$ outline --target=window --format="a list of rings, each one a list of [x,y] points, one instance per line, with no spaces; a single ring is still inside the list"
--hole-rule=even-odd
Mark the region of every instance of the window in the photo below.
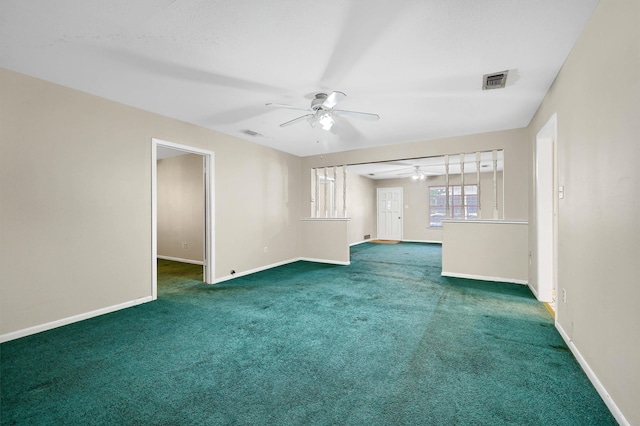
[[[450,218],[457,219],[472,220],[477,218],[478,214],[478,208],[477,185],[464,185],[464,203],[462,202],[461,185],[449,185],[449,204]],[[447,211],[446,206],[446,186],[433,186],[429,188],[430,210],[430,220],[429,227],[442,227],[442,218],[446,218]]]

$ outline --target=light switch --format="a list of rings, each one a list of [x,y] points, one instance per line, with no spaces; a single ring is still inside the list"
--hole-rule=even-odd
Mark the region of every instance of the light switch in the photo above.
[[[564,197],[564,186],[559,186],[558,189],[558,197],[559,199],[563,199]]]

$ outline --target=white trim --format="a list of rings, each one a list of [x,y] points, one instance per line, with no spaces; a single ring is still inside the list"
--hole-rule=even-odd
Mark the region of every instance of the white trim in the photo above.
[[[245,271],[239,272],[232,275],[229,275],[215,279],[211,284],[215,284],[237,278],[266,270],[291,263],[301,260],[301,258],[295,258],[279,262]]]
[[[157,194],[157,147],[161,146],[190,153],[204,156],[204,168],[207,179],[205,183],[205,239],[204,256],[205,260],[208,264],[204,265],[204,275],[203,280],[207,283],[213,283],[215,275],[215,182],[214,163],[215,153],[212,151],[153,138],[151,140],[151,158],[152,162],[151,167],[151,197],[152,210],[151,214],[152,224],[151,255],[152,253],[152,279],[151,288],[152,300],[157,300]]]
[[[468,274],[452,273],[443,271],[440,276],[459,278],[498,282],[512,283],[525,285],[529,284],[527,280],[516,279],[512,278],[496,277],[484,276]]]
[[[434,244],[442,244],[442,241],[430,240],[418,240],[404,239],[400,241],[403,242],[419,243]],[[371,239],[359,241],[359,242],[350,243],[349,246],[353,246],[365,243],[369,243],[377,240],[375,238],[371,238]]]
[[[178,262],[191,264],[200,265],[204,265],[204,261],[187,259],[174,257],[159,255],[158,254],[157,258],[160,259]]]
[[[207,179],[205,187],[208,189],[205,194],[205,232],[209,238],[205,238],[204,245],[204,258],[207,263],[205,266],[205,283],[213,282],[215,275],[215,187],[215,152],[209,151],[205,158],[205,175]]]
[[[593,370],[591,368],[573,342],[561,325],[556,320],[556,328],[578,362],[610,411],[616,420],[620,425],[627,426],[631,424],[625,417]]]
[[[419,240],[403,239],[402,242],[422,243],[431,244],[442,244],[442,241],[430,240]]]
[[[536,245],[535,256],[536,285],[537,289],[536,296],[539,301],[546,302],[551,302],[553,298],[553,292],[557,293],[556,283],[557,279],[556,273],[557,265],[557,201],[556,189],[557,183],[557,168],[556,164],[557,148],[557,116],[555,112],[535,137],[533,171],[534,211],[536,227],[535,238]]]
[[[151,295],[146,297],[137,299],[111,306],[80,314],[46,323],[30,327],[20,330],[1,335],[0,336],[0,343],[3,343],[12,340],[49,330],[102,315],[152,301]]]
[[[310,262],[321,263],[339,265],[347,266],[350,265],[350,261],[338,261],[325,259],[311,258],[303,257],[298,260]]]
[[[151,149],[151,218],[151,257],[152,261],[151,274],[151,299],[156,301],[157,297],[157,219],[157,142],[152,138]]]
[[[341,265],[350,265],[350,262],[344,262],[328,260],[324,259],[319,259],[298,257],[287,260],[244,271],[218,278],[211,284],[217,284],[226,281],[241,277],[270,269],[292,263],[300,261],[306,261],[311,262],[332,264]]]
[[[538,301],[539,300],[540,300],[538,296],[537,288],[536,290],[535,287],[530,284],[532,283],[528,283],[527,285],[528,287],[532,292]]]
[[[346,218],[326,218],[322,217],[312,218],[308,218],[304,217],[306,218],[300,218],[300,221],[349,221],[352,219],[348,217]]]

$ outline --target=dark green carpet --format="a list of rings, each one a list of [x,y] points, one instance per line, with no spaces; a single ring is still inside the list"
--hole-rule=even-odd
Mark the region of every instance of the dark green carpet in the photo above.
[[[2,344],[1,349],[1,425],[22,424],[217,424],[456,425],[604,425],[616,423],[558,334],[548,313],[524,286],[440,277],[441,247],[433,245],[404,243],[393,245],[365,244],[352,248],[352,265],[347,267],[298,262],[210,287],[201,283],[201,267],[160,261],[159,297],[157,301]]]

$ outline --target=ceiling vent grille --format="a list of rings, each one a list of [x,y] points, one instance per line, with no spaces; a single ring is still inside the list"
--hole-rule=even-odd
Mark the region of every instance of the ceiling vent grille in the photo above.
[[[485,90],[504,88],[507,80],[508,71],[503,71],[497,73],[485,74],[483,77],[483,85],[482,89]]]
[[[263,135],[257,132],[247,129],[248,130],[244,130],[241,132],[250,136],[256,137],[260,137],[263,136]]]

